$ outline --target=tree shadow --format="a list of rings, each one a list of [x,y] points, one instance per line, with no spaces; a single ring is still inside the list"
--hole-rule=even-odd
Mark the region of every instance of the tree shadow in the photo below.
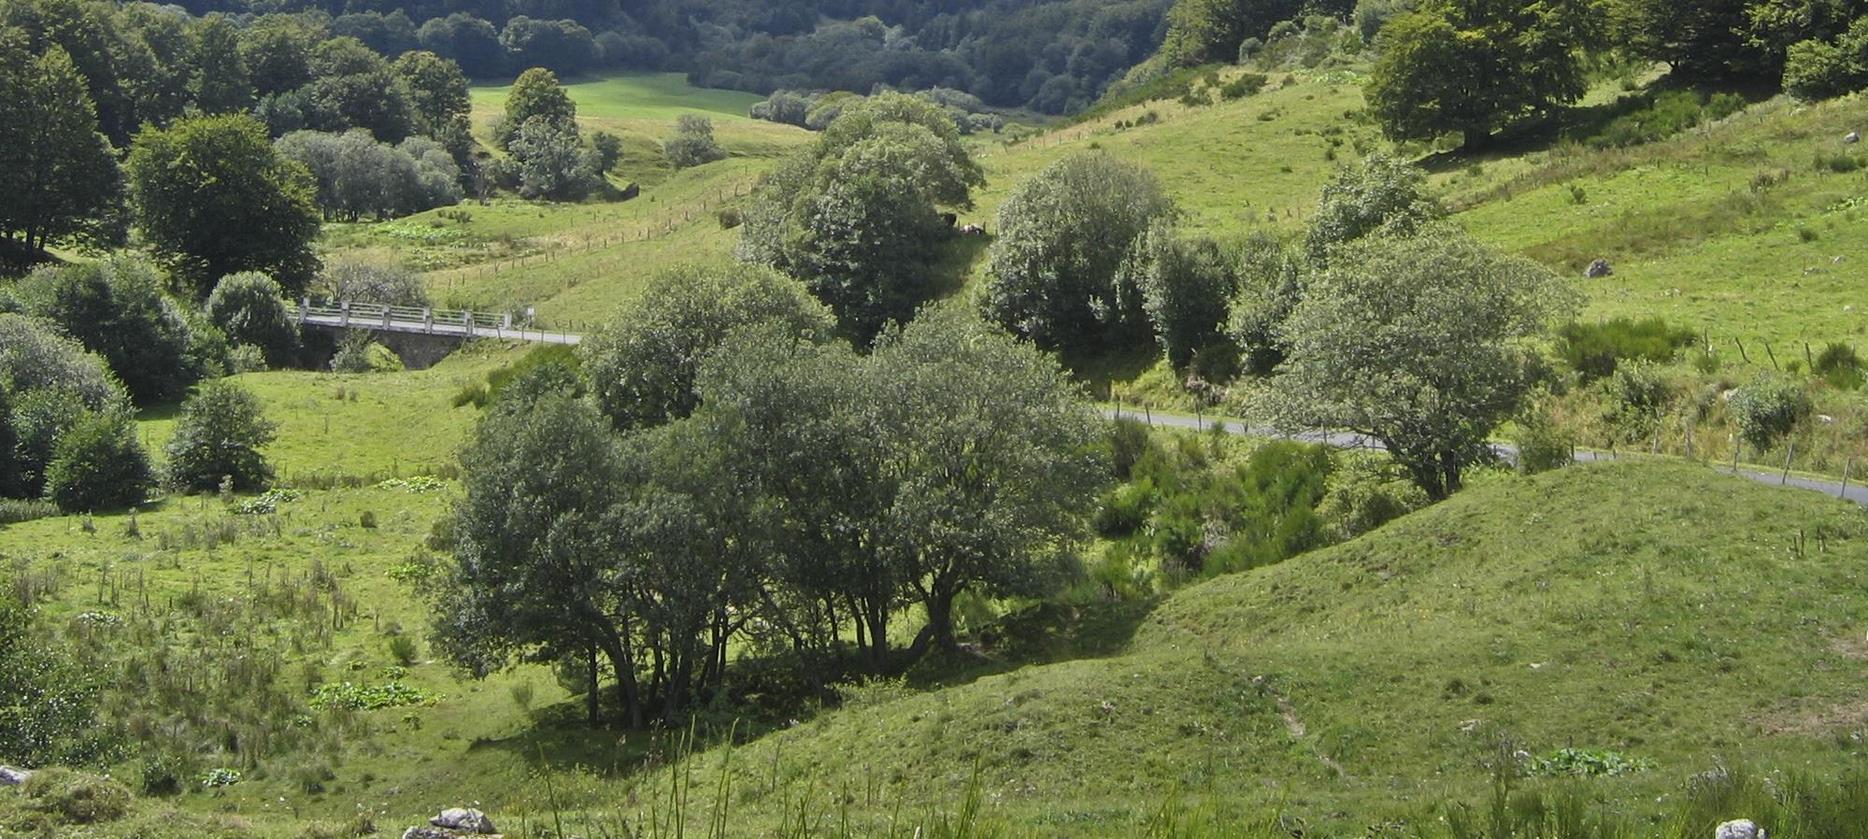
[[[1076,380],[1085,386],[1092,398],[1108,399],[1114,385],[1132,382],[1154,367],[1160,358],[1159,348],[1153,344],[1137,342],[1133,345],[1101,348],[1087,351],[1066,351],[1059,354],[1060,361]]]
[[[931,654],[911,668],[904,676],[909,686],[930,691],[969,683],[980,678],[1029,667],[1116,656],[1126,651],[1139,627],[1165,598],[1156,596],[1144,599],[1075,604],[1041,601],[1008,614],[973,633],[972,642],[957,653]]]

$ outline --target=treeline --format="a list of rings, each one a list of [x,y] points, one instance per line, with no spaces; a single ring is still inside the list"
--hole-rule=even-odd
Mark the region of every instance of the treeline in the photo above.
[[[1109,474],[1100,421],[1055,360],[955,307],[931,310],[882,336],[865,356],[833,336],[832,316],[796,283],[762,268],[666,273],[578,354],[582,365],[539,364],[505,383],[463,458],[465,494],[442,533],[452,556],[430,579],[436,650],[478,675],[521,660],[554,661],[583,677],[593,718],[605,683],[615,685],[623,717],[634,726],[706,703],[725,686],[730,645],[788,662],[794,686],[821,690],[847,672],[891,673],[927,649],[956,646],[955,603],[961,595],[1043,595],[1069,576],[1090,509]],[[910,609],[927,618],[907,651],[892,645],[892,629]]]
[[[496,78],[538,65],[566,75],[606,68],[681,70],[697,84],[766,93],[781,89],[870,91],[880,86],[911,90],[942,86],[967,91],[994,107],[1023,107],[1049,113],[1071,112],[1085,106],[1161,44],[1169,0],[1049,0],[1037,3],[991,0],[939,5],[872,0],[766,2],[662,0],[624,5],[612,0],[475,0],[468,2],[413,0],[391,4],[302,0],[256,3],[245,0],[191,0],[180,6],[200,16],[212,13],[310,21],[334,36],[352,37],[389,57],[420,48],[456,61],[472,78]]]
[[[22,0],[0,7],[0,95],[0,237],[9,245],[0,256],[16,267],[42,259],[45,249],[59,245],[106,249],[122,243],[134,223],[170,272],[206,294],[205,284],[240,270],[264,270],[292,288],[302,287],[317,267],[307,243],[316,233],[319,209],[332,218],[393,215],[455,202],[477,173],[469,128],[467,78],[456,64],[425,51],[407,52],[392,62],[354,38],[331,35],[329,28],[301,17],[270,16],[238,24],[221,14],[195,19],[171,7],[49,0]],[[275,151],[268,139],[290,134]]]

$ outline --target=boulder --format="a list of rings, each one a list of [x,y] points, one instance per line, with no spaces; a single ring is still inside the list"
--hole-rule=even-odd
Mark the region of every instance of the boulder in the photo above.
[[[1767,839],[1766,832],[1749,819],[1741,819],[1721,823],[1716,827],[1715,839]]]
[[[1857,132],[1849,132],[1843,139],[1844,144],[1855,144],[1860,142],[1862,136]]]
[[[1612,268],[1607,260],[1599,258],[1592,261],[1587,267],[1585,273],[1586,278],[1594,279],[1607,277],[1613,274]]]
[[[493,823],[486,815],[477,809],[459,808],[449,808],[430,820],[431,825],[449,830],[475,834],[491,834],[496,833]]]
[[[16,786],[24,784],[33,775],[31,771],[15,768],[10,766],[0,765],[0,786]]]

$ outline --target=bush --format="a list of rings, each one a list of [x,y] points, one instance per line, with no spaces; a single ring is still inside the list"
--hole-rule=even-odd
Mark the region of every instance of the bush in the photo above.
[[[1589,381],[1613,374],[1622,360],[1643,360],[1655,363],[1664,363],[1672,359],[1679,349],[1693,343],[1697,336],[1691,330],[1671,328],[1660,317],[1636,321],[1626,318],[1617,318],[1606,322],[1594,324],[1575,322],[1558,329],[1558,352],[1568,366]]]
[[[400,358],[391,350],[379,343],[374,342],[370,333],[363,330],[351,330],[344,335],[332,360],[332,370],[341,373],[397,372],[406,369]]]
[[[1327,524],[1333,538],[1340,541],[1355,538],[1428,504],[1427,497],[1398,467],[1391,458],[1381,454],[1346,452],[1338,455],[1335,469],[1330,473],[1325,495],[1317,507],[1318,514]]]
[[[282,287],[265,275],[255,272],[241,272],[222,277],[209,297],[206,307],[211,320],[234,344],[258,347],[270,368],[289,367],[296,359],[299,349],[298,331],[284,303]]]
[[[353,261],[332,263],[321,273],[314,287],[316,292],[332,300],[406,307],[426,307],[431,304],[425,285],[418,275],[402,267],[389,265],[377,265]]]
[[[1808,40],[1790,45],[1788,49],[1782,83],[1786,92],[1803,101],[1814,101],[1843,95],[1861,87],[1864,81],[1864,69],[1858,56],[1851,55],[1835,44],[1817,40]]]
[[[1111,539],[1132,535],[1144,526],[1153,510],[1158,496],[1153,482],[1145,478],[1135,482],[1120,485],[1105,495],[1095,515],[1094,526],[1098,534]]]
[[[16,438],[16,489],[23,497],[36,498],[43,497],[47,473],[54,458],[59,438],[76,426],[92,411],[77,391],[60,387],[28,392],[13,405],[12,425]]]
[[[58,439],[51,462],[46,470],[45,489],[47,497],[67,513],[120,509],[142,504],[154,483],[153,470],[132,423],[124,413],[108,412],[88,415]]]
[[[177,398],[200,379],[219,370],[212,352],[197,354],[193,325],[180,308],[162,295],[160,278],[149,264],[129,257],[116,257],[99,262],[40,268],[19,283],[15,294],[27,313],[58,325],[65,333],[102,358],[127,388],[137,403],[145,405]]]
[[[118,820],[126,815],[133,800],[131,792],[119,782],[87,773],[52,767],[35,773],[22,788],[31,809],[47,813],[67,824],[93,824]]]
[[[1783,376],[1767,374],[1738,389],[1732,394],[1728,406],[1743,440],[1759,451],[1767,449],[1778,439],[1790,433],[1798,423],[1810,414],[1813,408],[1810,398],[1800,383]]]
[[[415,640],[408,635],[398,634],[389,637],[386,644],[389,654],[396,663],[405,667],[413,665],[418,657],[418,649]]]
[[[1120,481],[1131,480],[1134,468],[1149,451],[1155,447],[1146,424],[1138,420],[1126,418],[1118,418],[1111,424],[1109,436],[1112,455],[1111,459],[1113,475]]]
[[[1619,365],[1614,373],[1606,379],[1606,398],[1605,419],[1621,432],[1622,439],[1632,441],[1644,440],[1652,433],[1659,418],[1671,400],[1671,391],[1653,362],[1641,358],[1632,362]]]
[[[1863,363],[1851,345],[1839,343],[1829,343],[1815,359],[1812,372],[1836,388],[1842,390],[1854,390],[1861,387],[1865,380]]]
[[[178,794],[183,791],[184,781],[189,775],[184,761],[176,755],[165,751],[157,751],[143,756],[140,764],[139,791],[143,796],[169,796]]]
[[[264,489],[274,474],[258,450],[274,439],[275,425],[264,418],[259,401],[251,393],[228,380],[217,380],[204,385],[184,403],[167,451],[169,459],[168,482],[182,490],[217,491],[223,478],[231,477],[235,488],[243,491]]]
[[[54,327],[40,320],[13,313],[0,312],[0,386],[6,389],[17,405],[34,391],[57,388],[71,391],[88,409],[101,410],[121,404],[128,397],[104,360],[75,341],[60,335]]]
[[[1519,419],[1516,442],[1517,450],[1517,466],[1520,473],[1528,475],[1545,472],[1571,465],[1574,459],[1574,436],[1553,420],[1545,406],[1535,406]]]
[[[664,153],[675,168],[683,169],[723,159],[728,155],[715,139],[711,119],[693,114],[683,114],[677,118],[677,134],[664,143]]]

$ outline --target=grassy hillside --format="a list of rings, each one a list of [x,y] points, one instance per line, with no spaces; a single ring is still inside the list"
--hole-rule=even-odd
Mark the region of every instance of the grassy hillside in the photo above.
[[[1240,817],[1279,808],[1330,835],[1382,824],[1431,827],[1434,802],[1483,799],[1500,737],[1538,757],[1564,747],[1613,750],[1652,767],[1622,777],[1580,781],[1589,798],[1637,819],[1659,809],[1688,776],[1726,760],[1761,768],[1830,769],[1859,759],[1861,686],[1868,664],[1860,639],[1868,616],[1868,520],[1859,508],[1818,496],[1758,486],[1690,466],[1624,464],[1571,469],[1535,478],[1500,478],[1351,543],[1184,590],[1136,622],[1098,630],[1132,638],[1117,655],[1028,668],[929,693],[879,691],[854,705],[690,766],[697,812],[728,772],[733,824],[773,824],[802,800],[817,801],[832,819],[845,800],[857,824],[877,829],[899,813],[958,808],[970,789],[982,794],[987,815],[1023,833],[1133,835],[1172,800]],[[651,795],[663,776],[629,795]]]

